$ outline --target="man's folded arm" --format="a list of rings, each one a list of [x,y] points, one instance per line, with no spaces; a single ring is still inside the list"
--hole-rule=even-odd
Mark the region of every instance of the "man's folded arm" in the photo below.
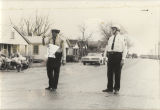
[[[52,38],[44,37],[42,39],[42,43],[44,46],[49,44],[49,43]]]

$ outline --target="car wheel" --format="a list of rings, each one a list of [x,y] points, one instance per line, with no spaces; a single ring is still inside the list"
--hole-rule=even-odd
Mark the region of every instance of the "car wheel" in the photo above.
[[[83,62],[83,65],[86,65],[86,62]]]

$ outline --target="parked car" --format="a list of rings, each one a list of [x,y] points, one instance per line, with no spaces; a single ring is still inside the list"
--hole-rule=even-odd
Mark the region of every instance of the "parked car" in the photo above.
[[[88,55],[84,57],[82,57],[82,61],[85,66],[86,64],[87,63],[92,64],[96,64],[100,65],[101,64],[105,64],[106,60],[106,58],[102,56],[104,55],[101,53],[88,53]]]

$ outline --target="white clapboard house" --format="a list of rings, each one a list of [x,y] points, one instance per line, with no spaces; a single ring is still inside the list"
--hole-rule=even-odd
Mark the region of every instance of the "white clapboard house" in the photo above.
[[[12,53],[19,53],[23,55],[23,56],[27,56],[28,54],[28,45],[31,43],[26,39],[25,38],[19,31],[18,31],[16,27],[9,26],[7,27],[3,27],[3,31],[1,32],[0,39],[0,52],[5,55],[9,57]]]

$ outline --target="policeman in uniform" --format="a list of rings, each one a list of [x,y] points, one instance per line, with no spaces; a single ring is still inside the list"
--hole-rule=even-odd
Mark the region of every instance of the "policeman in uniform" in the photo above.
[[[46,43],[45,41],[45,37],[43,37],[42,41],[43,45],[47,45],[48,54],[48,58],[46,66],[47,66],[47,74],[49,81],[49,86],[46,88],[44,89],[48,90],[55,91],[57,88],[59,76],[60,68],[61,64],[61,60],[64,64],[66,60],[65,44],[63,43],[65,43],[63,38],[62,37],[58,35],[60,31],[61,30],[54,29],[52,31],[51,29],[52,35],[51,39],[50,37]],[[60,47],[59,48],[54,54],[53,51],[54,51],[53,48],[54,50],[53,46],[55,45]],[[54,71],[54,75],[53,73]]]
[[[108,45],[106,45],[106,48],[104,54],[105,55],[108,57],[107,66],[108,71],[107,72],[107,76],[108,80],[107,89],[101,91],[106,92],[113,92],[114,89],[114,94],[117,94],[118,93],[120,89],[120,85],[121,71],[122,67],[124,63],[124,61],[126,57],[127,53],[126,38],[122,35],[119,34],[120,30],[120,28],[117,24],[116,26],[112,26],[111,28],[112,32],[112,36],[110,37],[108,41]],[[113,82],[114,82],[114,86],[113,87]],[[113,78],[113,76],[114,76],[116,77]],[[114,78],[114,81],[113,80]]]

